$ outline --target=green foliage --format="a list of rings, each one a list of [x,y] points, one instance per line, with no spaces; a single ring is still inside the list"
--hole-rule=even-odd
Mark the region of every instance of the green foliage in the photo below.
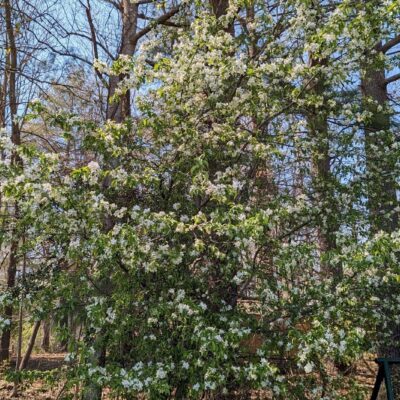
[[[333,9],[307,1],[285,1],[278,19],[265,2],[232,1],[225,15],[218,21],[201,2],[190,2],[197,16],[187,30],[182,29],[170,55],[159,54],[154,68],[149,68],[145,60],[160,44],[157,36],[144,46],[135,62],[126,58],[115,61],[113,73],[127,75],[120,90],[138,89],[137,116],[122,123],[108,121],[101,127],[76,115],[54,114],[36,102],[32,116],[44,118],[68,138],[71,131],[82,133],[84,149],[97,161],[62,169],[62,156],[25,146],[15,149],[4,139],[1,143],[6,155],[1,165],[3,201],[18,204],[21,216],[16,223],[27,241],[22,251],[32,257],[26,287],[29,311],[36,316],[53,315],[60,322],[68,312],[84,330],[83,341],[70,334],[69,383],[94,382],[126,398],[144,393],[151,399],[167,398],[176,390],[182,398],[201,399],[205,393],[230,393],[243,388],[270,391],[275,399],[361,399],[365,392],[349,376],[328,374],[332,365],[355,363],[366,352],[375,352],[383,342],[391,344],[390,325],[399,322],[399,231],[371,234],[364,201],[368,193],[360,124],[369,119],[360,104],[346,100],[346,94],[354,89],[354,77],[367,48],[386,34],[381,15],[393,18],[397,9],[394,3],[363,9],[358,2],[341,2]],[[250,26],[233,37],[227,28],[232,20],[243,18],[243,5],[255,4],[256,12]],[[7,162],[15,150],[23,159],[23,171]],[[321,246],[321,232],[334,237],[335,246]],[[398,149],[389,148],[385,157],[398,157]],[[321,171],[321,161],[328,161],[328,171]],[[0,237],[5,246],[8,240],[6,231]],[[102,351],[106,354],[104,363],[99,362]]]

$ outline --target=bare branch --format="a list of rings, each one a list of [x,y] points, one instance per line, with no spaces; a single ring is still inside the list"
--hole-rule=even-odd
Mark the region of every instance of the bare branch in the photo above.
[[[385,79],[385,85],[388,85],[400,79],[400,73],[393,75]]]
[[[177,7],[174,7],[168,12],[164,14],[155,20],[140,31],[133,36],[133,42],[135,43],[141,38],[151,31],[155,25],[165,24],[168,20],[178,13],[180,9],[180,6],[175,6]]]
[[[88,0],[87,1],[85,8],[87,18],[90,29],[91,34],[93,51],[95,59],[99,59],[99,55],[98,48],[96,31],[93,20],[91,12],[90,1]],[[105,87],[109,87],[108,82],[107,82],[99,71],[98,69],[95,69],[96,74]]]
[[[385,53],[392,48],[397,45],[400,44],[400,34],[399,34],[384,44],[382,45],[380,50],[384,53]]]

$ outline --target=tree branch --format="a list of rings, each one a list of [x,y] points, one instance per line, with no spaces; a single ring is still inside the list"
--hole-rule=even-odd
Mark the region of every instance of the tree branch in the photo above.
[[[93,20],[91,12],[90,1],[88,0],[87,1],[85,8],[87,18],[90,29],[91,34],[93,51],[95,59],[97,60],[99,59],[99,55],[98,48],[96,31]],[[108,83],[97,68],[95,68],[95,70],[96,74],[105,87],[109,87]]]
[[[155,25],[165,24],[168,20],[179,12],[180,8],[180,6],[175,6],[177,7],[174,7],[168,12],[164,14],[155,20],[140,31],[134,35],[133,39],[132,39],[134,43],[138,42],[140,38],[141,38],[151,31]]]
[[[385,85],[388,85],[400,79],[400,73],[393,75],[385,79]]]
[[[385,53],[392,48],[397,45],[400,44],[400,34],[399,34],[381,46],[381,50],[384,54]]]

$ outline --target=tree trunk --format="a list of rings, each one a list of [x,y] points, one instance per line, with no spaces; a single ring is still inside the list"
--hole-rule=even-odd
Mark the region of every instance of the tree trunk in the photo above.
[[[229,5],[229,0],[210,0],[210,4],[212,8],[212,10],[214,14],[217,19],[223,16],[227,13]],[[233,23],[230,23],[228,27],[225,30],[231,34],[234,35],[234,27]]]
[[[311,68],[316,68],[310,72],[314,75],[310,83],[310,96],[323,97],[322,105],[318,107],[310,105],[306,115],[309,137],[312,142],[311,171],[316,208],[320,210],[317,219],[317,236],[319,252],[323,256],[331,251],[336,249],[336,234],[339,228],[338,215],[338,211],[335,206],[334,195],[334,181],[331,170],[329,150],[330,146],[329,139],[328,112],[324,93],[327,88],[325,83],[326,78],[323,70],[327,63],[326,59],[315,58],[311,53],[309,64]],[[321,262],[321,275],[326,277],[341,276],[341,267],[337,266],[333,267],[329,262]]]
[[[69,331],[70,327],[69,326],[69,318],[68,314],[64,314],[66,315],[63,315],[59,325],[62,331],[70,332]],[[68,338],[66,337],[62,337],[58,344],[58,351],[62,352],[66,352],[68,348]]]
[[[8,79],[7,72],[6,70],[3,77],[3,81],[1,85],[0,96],[0,127],[5,129],[6,125],[6,115],[7,101]],[[6,56],[6,65],[9,65],[9,59],[10,55],[8,53]]]
[[[119,52],[119,55],[124,55],[133,56],[136,49],[137,41],[135,38],[137,33],[138,13],[138,5],[128,0],[122,0],[122,31],[121,44]],[[110,99],[115,95],[118,85],[125,77],[123,74],[119,76],[110,76],[109,85],[107,118],[117,122],[121,122],[131,114],[130,93],[129,89],[118,101],[110,103]]]
[[[136,35],[137,31],[138,15],[138,9],[139,5],[129,0],[122,0],[121,5],[122,30],[121,43],[118,55],[122,55],[133,56],[136,49],[137,41]],[[131,96],[129,89],[118,101],[110,102],[111,98],[115,95],[119,84],[125,77],[125,75],[111,76],[109,81],[108,100],[107,119],[120,123],[130,116],[131,112],[130,96]],[[97,333],[95,338],[93,338],[93,345],[98,349],[93,356],[92,364],[97,365],[104,366],[106,350],[101,333]],[[90,382],[83,387],[82,400],[100,400],[102,396],[102,387],[96,383]],[[105,226],[109,227],[113,224],[106,216]],[[109,287],[109,282],[101,283],[102,286]],[[106,179],[103,186],[107,187],[109,183]],[[118,160],[112,160],[111,164],[116,163]]]
[[[9,289],[15,287],[15,283],[17,260],[16,255],[17,249],[17,245],[16,241],[12,241],[10,248],[9,262],[7,270],[7,288]],[[12,323],[8,327],[4,329],[1,337],[0,344],[0,361],[7,361],[10,357],[11,329]],[[12,304],[8,304],[10,305],[5,306],[4,313],[4,317],[12,322],[13,313],[13,308]]]
[[[33,328],[32,334],[29,341],[27,349],[23,358],[18,368],[20,371],[25,369],[26,368],[31,356],[32,352],[36,339],[40,326],[41,321],[36,321]]]
[[[89,339],[92,343],[93,347],[95,348],[95,352],[91,358],[90,363],[95,366],[104,367],[106,362],[106,345],[104,342],[104,332],[99,332],[94,337]],[[102,386],[98,384],[92,382],[88,382],[84,385],[81,400],[101,400],[102,396]]]
[[[50,351],[50,321],[51,320],[47,319],[43,321],[42,328],[42,333],[43,335],[41,343],[41,347],[43,351],[48,352]]]
[[[13,144],[18,146],[21,142],[19,125],[15,118],[17,114],[18,110],[16,91],[17,52],[14,30],[12,19],[12,8],[10,0],[5,0],[4,3],[6,27],[9,50],[8,65],[5,66],[9,77],[8,82],[8,90],[9,104],[12,121],[12,125],[11,140]],[[9,262],[7,270],[7,289],[10,290],[15,286],[15,282],[17,266],[17,261],[18,240],[15,229],[11,236],[12,238],[10,246],[10,251]],[[12,325],[13,309],[12,304],[5,307],[4,314],[5,318],[10,320],[11,324],[3,332],[0,342],[0,362],[9,359],[10,353],[11,329]],[[15,165],[22,165],[21,160],[15,152],[12,156],[12,163]],[[16,221],[18,217],[18,207],[16,203],[14,206],[14,220]]]
[[[388,101],[388,94],[384,67],[377,64],[370,64],[365,67],[361,85],[362,98],[364,109],[370,113],[370,117],[364,125],[366,166],[367,177],[366,182],[368,198],[368,207],[371,235],[375,234],[380,231],[390,233],[399,228],[399,218],[397,209],[398,203],[396,192],[396,177],[394,173],[398,157],[393,153],[392,146],[395,142],[395,136],[391,131],[391,117],[385,109]],[[400,326],[394,323],[388,329],[390,329],[392,338],[396,345],[383,346],[378,350],[383,357],[400,357],[399,341],[400,333]],[[382,45],[380,41],[375,47],[378,55],[381,53]]]
[[[25,298],[24,294],[24,290],[22,290],[20,298],[19,310],[18,327],[18,336],[17,351],[15,367],[15,371],[18,371],[21,360],[22,347],[23,337],[23,310],[24,298]],[[25,284],[26,264],[26,255],[24,255],[22,270],[22,277],[21,277],[23,286]],[[17,395],[19,383],[19,378],[14,383],[12,395],[13,397]],[[25,237],[24,242],[25,244]]]
[[[214,15],[218,18],[222,17],[221,16],[225,15],[229,6],[229,0],[210,0],[210,2]]]
[[[390,115],[385,110],[388,100],[388,95],[384,67],[377,67],[371,65],[366,67],[361,86],[364,109],[368,111],[372,115],[364,125],[365,139],[365,147],[367,178],[368,204],[370,225],[372,233],[376,233],[380,231],[393,232],[398,226],[398,214],[396,210],[397,205],[395,168],[397,160],[395,156],[392,152],[392,146],[395,142],[395,135],[390,131],[391,127]],[[382,46],[379,42],[375,48],[379,53]]]

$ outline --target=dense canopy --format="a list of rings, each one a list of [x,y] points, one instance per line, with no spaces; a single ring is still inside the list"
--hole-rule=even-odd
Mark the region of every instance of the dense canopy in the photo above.
[[[367,391],[354,372],[362,357],[399,357],[400,305],[399,155],[400,3],[396,0],[254,0],[164,1],[92,0],[61,3],[9,0],[0,5],[1,33],[5,45],[1,52],[1,92],[0,235],[2,269],[0,300],[0,360],[10,359],[12,342],[21,344],[21,331],[24,326],[52,324],[52,333],[68,353],[57,379],[65,381],[64,398],[101,399],[102,391],[122,399],[270,398],[277,399],[364,399]],[[24,378],[23,365],[17,373],[8,372],[16,387]]]

